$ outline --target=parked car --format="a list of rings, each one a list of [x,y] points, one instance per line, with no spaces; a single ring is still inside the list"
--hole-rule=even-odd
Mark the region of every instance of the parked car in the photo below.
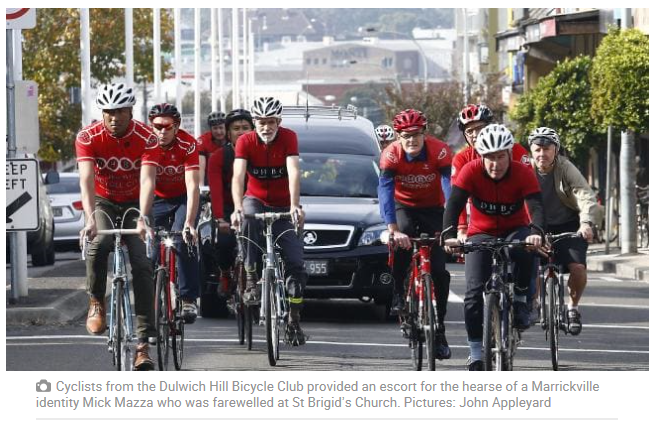
[[[46,177],[47,182],[46,187],[49,196],[53,214],[57,229],[54,238],[56,246],[74,246],[78,245],[79,239],[79,233],[84,225],[84,219],[78,173],[58,173],[58,180],[54,177]]]
[[[380,242],[380,235],[387,228],[380,215],[377,194],[380,150],[375,135],[373,125],[368,119],[358,116],[355,110],[326,107],[285,107],[282,125],[296,131],[299,140],[301,179],[301,202],[306,214],[306,220],[303,233],[305,263],[308,274],[306,297],[323,298],[355,298],[365,301],[373,300],[378,304],[389,307],[393,285],[393,280],[387,265],[388,247]]]
[[[51,206],[42,177],[38,176],[39,200],[39,228],[34,231],[27,231],[26,235],[27,249],[27,253],[31,255],[33,266],[40,266],[53,265],[55,262],[54,237],[55,229],[55,223]],[[10,243],[7,236],[7,262],[10,258]]]

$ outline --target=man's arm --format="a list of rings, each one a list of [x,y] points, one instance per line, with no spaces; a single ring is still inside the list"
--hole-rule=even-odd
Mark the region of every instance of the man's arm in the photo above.
[[[85,218],[85,227],[80,232],[80,242],[86,234],[91,239],[95,237],[97,229],[96,228],[94,212],[95,208],[95,198],[94,161],[81,161],[78,163],[79,169],[81,197]]]
[[[303,224],[304,214],[300,206],[300,172],[299,157],[296,155],[286,157],[286,163],[288,174],[288,178],[290,195],[291,207],[290,211],[293,213],[298,210],[299,216],[299,224]]]
[[[244,184],[247,165],[247,160],[240,158],[235,158],[233,166],[233,174],[231,186],[233,202],[234,202],[234,212],[231,216],[232,225],[237,228],[239,222],[236,217],[237,212],[243,212],[243,206]]]
[[[185,171],[185,180],[187,195],[187,204],[186,219],[184,223],[184,227],[190,227],[194,233],[194,223],[197,215],[199,204],[199,185],[200,171],[196,170]]]
[[[566,160],[563,175],[564,178],[563,183],[570,186],[575,197],[580,211],[580,222],[584,225],[581,230],[592,238],[592,231],[591,224],[597,225],[601,223],[599,207],[595,193],[579,170],[570,162]]]
[[[199,156],[199,163],[200,167],[199,172],[199,185],[203,186],[204,185],[206,184],[205,181],[206,168],[207,160],[205,155],[201,154]]]
[[[148,221],[149,216],[151,213],[156,181],[156,165],[142,165],[140,175],[140,206],[141,218],[139,218],[137,228],[142,231],[140,235],[144,242],[145,240],[146,227],[145,221]]]

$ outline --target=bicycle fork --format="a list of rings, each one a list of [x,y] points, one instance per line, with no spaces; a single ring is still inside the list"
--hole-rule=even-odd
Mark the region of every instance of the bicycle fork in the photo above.
[[[124,312],[125,325],[124,323],[125,330],[123,333],[125,341],[131,342],[133,333],[133,325],[131,315],[131,305],[129,291],[129,284],[126,272],[124,253],[121,247],[118,238],[114,250],[112,290],[110,304],[109,319],[108,348],[109,352],[115,352],[114,348],[113,339],[115,334],[114,329],[116,325],[116,320],[119,320],[116,305],[117,300],[122,300],[122,307]],[[120,285],[121,295],[118,297],[118,288]]]

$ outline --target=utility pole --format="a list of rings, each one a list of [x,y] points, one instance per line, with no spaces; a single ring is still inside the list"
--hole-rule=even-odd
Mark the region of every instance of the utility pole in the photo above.
[[[636,229],[636,197],[635,190],[636,174],[634,137],[632,131],[626,130],[621,132],[620,174],[620,224],[619,234],[621,237],[621,252],[624,254],[637,252]],[[625,29],[629,28],[631,19],[631,9],[624,7],[622,15],[621,28]]]

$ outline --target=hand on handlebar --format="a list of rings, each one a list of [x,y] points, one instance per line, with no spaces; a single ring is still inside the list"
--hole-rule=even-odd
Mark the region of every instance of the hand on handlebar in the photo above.
[[[458,251],[454,248],[456,248],[460,247],[462,243],[459,238],[449,238],[444,241],[444,250],[449,254],[454,254]]]
[[[593,242],[594,234],[593,227],[587,223],[582,223],[579,228],[578,233],[579,234],[589,243]]]
[[[191,225],[185,222],[183,231],[184,235],[183,234],[183,239],[186,244],[190,246],[195,246],[197,243],[198,237],[197,230]]]
[[[79,242],[80,248],[83,248],[85,239],[89,241],[93,240],[97,234],[97,227],[93,218],[89,218],[89,219],[84,227],[80,232],[80,238]]]
[[[398,246],[404,249],[410,249],[411,245],[411,241],[408,235],[405,234],[399,231],[395,231],[391,233],[393,236],[394,243]]]
[[[231,215],[231,224],[234,230],[238,231],[241,229],[241,225],[243,220],[243,213],[242,209],[236,209]]]
[[[292,215],[292,222],[295,223],[297,227],[302,228],[305,220],[305,213],[301,207],[291,207],[290,211]]]
[[[525,241],[526,243],[530,243],[533,245],[527,247],[528,250],[537,250],[541,249],[544,245],[542,238],[539,234],[533,234],[526,237]]]
[[[154,238],[155,234],[153,230],[149,225],[147,218],[143,216],[138,219],[136,228],[139,232],[139,236],[143,242],[147,242],[148,235]]]

